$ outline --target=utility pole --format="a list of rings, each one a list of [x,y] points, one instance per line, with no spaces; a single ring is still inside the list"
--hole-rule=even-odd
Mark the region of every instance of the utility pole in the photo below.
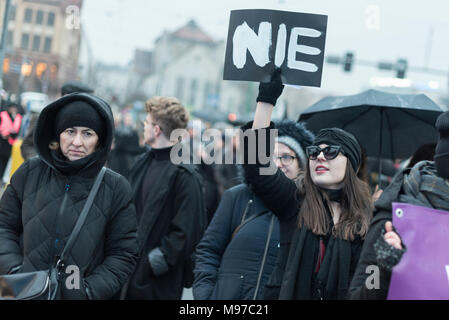
[[[8,25],[10,4],[11,0],[6,0],[4,13],[2,29],[1,35],[0,46],[0,83],[3,88],[3,83],[2,79],[3,75],[3,65],[5,53],[6,38]]]

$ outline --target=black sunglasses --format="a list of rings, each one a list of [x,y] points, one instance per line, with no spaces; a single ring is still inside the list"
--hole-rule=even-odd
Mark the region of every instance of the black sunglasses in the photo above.
[[[344,153],[341,148],[341,146],[339,146],[332,145],[324,148],[321,148],[317,146],[310,146],[306,147],[306,151],[307,155],[310,160],[316,160],[320,153],[323,152],[323,154],[326,160],[331,160],[337,157],[340,152]]]

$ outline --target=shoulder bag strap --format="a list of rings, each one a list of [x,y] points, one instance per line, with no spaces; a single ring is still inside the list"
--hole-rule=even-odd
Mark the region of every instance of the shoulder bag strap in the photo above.
[[[253,215],[250,217],[246,219],[246,215],[248,212],[249,207],[254,201],[253,197],[252,199],[251,197],[246,205],[245,212],[243,213],[242,220],[238,226],[234,229],[234,233],[233,231],[231,237],[232,240],[235,236],[240,230],[244,225],[258,217],[270,211],[268,210],[262,211],[257,214]]]
[[[86,202],[81,213],[73,230],[60,256],[59,261],[63,261],[66,255],[72,248],[87,217],[87,215],[93,203],[93,201],[97,193],[102,180],[105,173],[107,169],[103,167],[97,177],[90,192]]]

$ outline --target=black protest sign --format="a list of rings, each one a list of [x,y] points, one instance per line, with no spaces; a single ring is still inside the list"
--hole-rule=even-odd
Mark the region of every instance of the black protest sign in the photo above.
[[[258,9],[254,10],[235,10],[231,12],[226,51],[223,80],[238,80],[268,82],[273,71],[277,66],[282,69],[281,76],[283,83],[287,84],[319,87],[321,82],[327,23],[327,16],[322,15],[270,10]]]

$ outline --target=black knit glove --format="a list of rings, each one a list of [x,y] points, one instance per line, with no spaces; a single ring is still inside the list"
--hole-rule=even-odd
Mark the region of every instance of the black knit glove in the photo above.
[[[376,255],[377,261],[379,266],[387,270],[388,271],[392,271],[393,267],[397,265],[400,261],[403,255],[407,250],[405,245],[401,240],[403,249],[398,249],[389,244],[384,240],[385,230],[386,229],[382,228],[381,233],[374,245],[374,250]],[[394,229],[395,233],[397,231]]]
[[[264,102],[272,104],[274,106],[277,100],[281,94],[283,90],[284,86],[282,83],[280,75],[281,75],[281,68],[276,68],[271,76],[271,80],[269,83],[265,83],[261,82],[259,86],[259,93],[256,100],[258,102]]]

